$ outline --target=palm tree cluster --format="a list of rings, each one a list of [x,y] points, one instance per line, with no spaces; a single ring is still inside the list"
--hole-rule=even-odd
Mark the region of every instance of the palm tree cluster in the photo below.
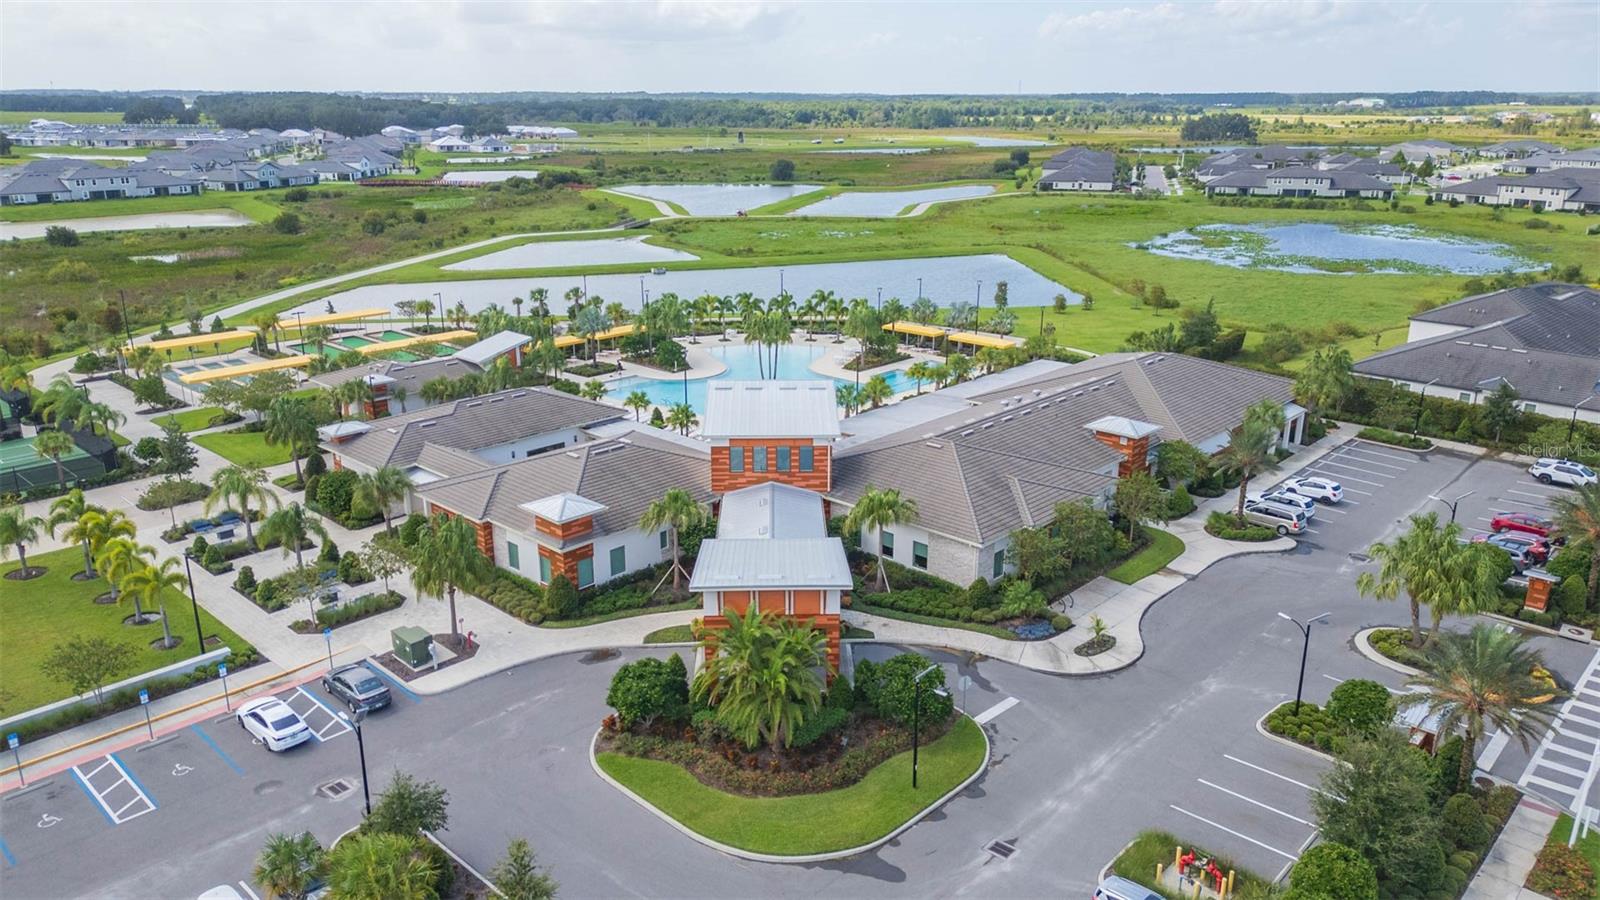
[[[753,748],[763,741],[774,749],[789,746],[796,730],[821,707],[822,681],[815,669],[825,664],[825,636],[808,623],[764,614],[752,602],[743,615],[729,617],[727,628],[705,636],[706,661],[693,683],[693,697],[714,707],[718,723],[738,740]]]
[[[1431,644],[1439,638],[1439,626],[1445,614],[1468,614],[1498,607],[1503,558],[1498,550],[1481,545],[1463,543],[1461,525],[1451,522],[1441,528],[1436,513],[1411,515],[1409,530],[1389,543],[1374,543],[1367,553],[1380,564],[1378,572],[1362,572],[1356,580],[1359,592],[1384,600],[1397,598],[1403,591],[1409,601],[1413,647],[1423,645],[1420,623],[1421,607],[1428,607],[1433,617],[1428,639]]]

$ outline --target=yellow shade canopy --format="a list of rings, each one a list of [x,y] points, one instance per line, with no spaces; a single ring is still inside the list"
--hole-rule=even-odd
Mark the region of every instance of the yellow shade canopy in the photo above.
[[[957,332],[949,335],[949,340],[981,347],[1001,349],[1007,349],[1017,346],[1015,342],[999,336],[974,332]]]
[[[400,349],[426,343],[440,343],[462,338],[470,338],[475,337],[476,333],[470,330],[458,330],[429,335],[406,338],[393,341],[370,344],[355,348],[358,353],[365,355],[371,355]]]
[[[248,330],[233,330],[221,332],[210,333],[153,341],[145,345],[157,350],[179,349],[198,346],[207,346],[233,339],[254,337],[256,332]],[[131,351],[139,345],[129,344],[122,349]]]
[[[383,308],[370,308],[340,313],[322,314],[310,316],[283,316],[278,319],[277,326],[281,329],[288,329],[357,321],[373,318],[392,316],[390,310]]]
[[[942,336],[946,333],[946,329],[936,326],[928,325],[907,321],[897,321],[883,326],[883,330],[929,338]]]
[[[624,337],[636,333],[641,330],[641,326],[635,323],[629,323],[613,327],[613,328],[600,332],[595,335],[596,341],[601,341]]]
[[[585,342],[583,338],[571,335],[559,335],[554,338],[554,344],[557,348],[564,349],[571,347],[583,345]]]
[[[196,384],[258,374],[264,372],[289,368],[299,368],[309,365],[313,358],[311,355],[297,355],[235,366],[203,370],[185,374],[180,376],[180,381],[185,384]]]

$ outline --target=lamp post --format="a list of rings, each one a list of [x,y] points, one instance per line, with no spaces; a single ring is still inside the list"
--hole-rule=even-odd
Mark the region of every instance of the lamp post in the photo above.
[[[353,729],[357,737],[359,757],[363,790],[365,814],[369,817],[371,812],[370,795],[368,784],[368,777],[364,751],[364,741],[362,725],[367,712],[365,708],[357,709],[353,717],[348,713],[341,711],[338,715],[345,724]]]
[[[1292,622],[1303,632],[1304,640],[1294,710],[1294,715],[1298,715],[1301,703],[1305,671],[1309,646],[1309,637],[1311,630],[1311,625],[1319,621],[1326,622],[1332,612],[1325,612],[1309,619],[1303,624],[1296,619],[1280,611],[1276,614],[1281,618]]]
[[[917,295],[918,300],[922,299],[923,283],[923,278],[918,276],[917,281],[918,286]]]
[[[918,756],[920,729],[920,701],[922,688],[921,683],[924,677],[940,668],[936,663],[929,666],[914,676],[913,735],[913,749],[912,786],[914,790],[917,786],[918,774]],[[943,687],[933,689],[933,693],[942,697],[949,697],[948,693]]]
[[[973,327],[975,331],[981,327],[981,288],[982,282],[981,279],[976,281],[975,298],[974,323]]]
[[[778,270],[780,285],[779,295],[781,296],[784,292],[784,270],[781,266]]]
[[[198,606],[191,568],[192,552],[186,548],[183,553],[189,592],[191,599],[195,627],[197,634],[197,653],[204,653],[204,639],[200,619],[198,615]]]
[[[1567,442],[1569,446],[1572,442],[1578,410],[1584,404],[1600,395],[1600,381],[1596,381],[1593,392],[1583,400],[1574,405],[1572,415],[1569,421],[1569,428],[1567,434]]]
[[[1425,405],[1426,390],[1438,382],[1440,378],[1435,378],[1422,387],[1419,396],[1419,401],[1413,429],[1413,436],[1415,438],[1420,428],[1420,420],[1423,414]]]
[[[1473,494],[1475,490],[1469,490],[1451,500],[1437,495],[1430,494],[1428,498],[1442,503],[1450,509],[1450,523],[1454,523],[1456,520],[1458,508],[1460,501]]]
[[[882,288],[881,286],[877,288],[876,305],[877,309],[881,312],[882,302]]]

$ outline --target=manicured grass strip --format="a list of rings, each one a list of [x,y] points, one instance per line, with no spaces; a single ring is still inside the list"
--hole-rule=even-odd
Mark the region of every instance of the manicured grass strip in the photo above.
[[[679,643],[691,643],[695,641],[690,624],[663,627],[650,633],[644,639],[644,644]]]
[[[642,615],[676,611],[681,611],[700,608],[701,602],[694,600],[687,600],[679,603],[623,610],[570,620],[552,621],[544,621],[540,627],[551,628],[574,628]]]
[[[81,549],[73,547],[47,553],[28,554],[29,565],[47,567],[46,575],[28,581],[0,580],[0,661],[0,716],[7,716],[70,696],[70,688],[45,676],[39,668],[54,646],[73,636],[101,636],[135,650],[132,665],[113,681],[199,655],[189,599],[175,590],[164,598],[171,631],[182,643],[170,650],[151,649],[150,642],[162,637],[160,621],[135,627],[124,625],[122,620],[133,613],[132,601],[125,600],[120,606],[94,604],[93,599],[111,589],[103,578],[82,582],[70,578],[84,569]],[[237,652],[249,645],[201,607],[201,628],[207,636],[216,635]],[[14,559],[0,568],[0,572],[10,572],[18,567]],[[159,611],[146,606],[147,613]]]
[[[292,461],[288,445],[267,445],[263,432],[236,432],[216,432],[198,435],[192,439],[194,443],[211,451],[238,465],[271,466]]]
[[[1125,584],[1132,584],[1160,570],[1182,553],[1185,547],[1183,541],[1171,533],[1155,528],[1145,527],[1146,534],[1150,541],[1144,548],[1107,573],[1107,577]]]
[[[220,407],[203,407],[189,409],[152,418],[153,423],[164,428],[170,421],[176,423],[181,432],[187,433],[202,430],[210,426],[210,420],[225,413]]]
[[[836,791],[787,797],[759,798],[733,796],[703,785],[684,769],[671,763],[602,752],[596,759],[606,773],[685,826],[713,840],[749,851],[778,855],[798,856],[842,850],[868,843],[887,834],[958,785],[985,763],[985,741],[977,724],[962,716],[944,737],[920,749],[918,789],[910,788],[910,751],[891,757],[856,784]]]
[[[1113,863],[1110,871],[1140,884],[1171,900],[1187,900],[1176,893],[1162,889],[1154,880],[1155,868],[1158,862],[1170,868],[1176,848],[1182,846],[1186,851],[1194,849],[1194,845],[1169,833],[1153,830],[1148,830],[1140,833],[1134,841]],[[1232,862],[1217,857],[1217,864],[1224,872],[1235,871],[1235,889],[1251,887],[1263,890],[1268,886],[1265,880],[1253,873],[1235,866]],[[1211,856],[1206,852],[1200,852],[1200,857]]]

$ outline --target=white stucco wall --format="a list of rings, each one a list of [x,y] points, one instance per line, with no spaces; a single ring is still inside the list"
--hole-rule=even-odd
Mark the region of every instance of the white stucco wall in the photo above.
[[[557,431],[523,437],[513,441],[472,451],[474,455],[493,465],[499,465],[513,460],[526,458],[531,451],[548,447],[552,445],[571,446],[580,441],[580,430],[574,427]]]
[[[1448,324],[1414,320],[1409,321],[1408,332],[1406,342],[1410,343],[1467,330],[1462,327]]]

